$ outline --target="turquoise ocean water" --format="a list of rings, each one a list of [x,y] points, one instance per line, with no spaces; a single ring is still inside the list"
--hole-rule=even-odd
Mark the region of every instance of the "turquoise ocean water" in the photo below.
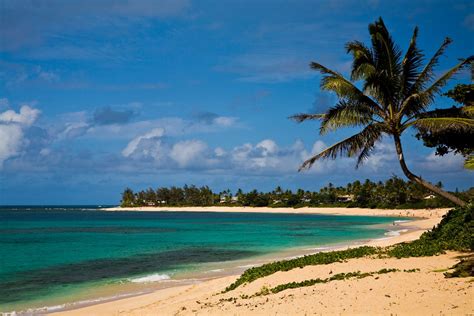
[[[383,237],[391,223],[400,218],[380,217],[253,213],[169,212],[105,212],[96,207],[0,207],[0,312],[56,305],[138,291],[153,287],[149,284],[169,283],[182,279],[184,275],[204,275],[210,271],[223,271],[217,268],[230,267],[235,263],[253,260],[289,249],[299,249]]]

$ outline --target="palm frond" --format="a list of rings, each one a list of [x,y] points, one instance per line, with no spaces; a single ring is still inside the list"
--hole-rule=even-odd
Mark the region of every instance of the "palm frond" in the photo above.
[[[362,42],[358,41],[353,41],[346,44],[346,49],[347,53],[352,53],[353,57],[351,76],[351,80],[359,80],[367,77],[371,74],[376,70],[372,52],[370,48],[366,47]]]
[[[401,72],[400,63],[401,51],[397,45],[396,45],[384,23],[383,19],[379,17],[379,20],[374,23],[369,25],[369,32],[371,36],[372,44],[374,53],[376,60],[377,69],[383,69],[387,70],[389,76],[396,76]]]
[[[403,71],[402,72],[402,87],[401,91],[402,97],[407,97],[408,91],[410,91],[411,87],[414,83],[418,77],[420,73],[420,67],[424,56],[421,51],[417,46],[418,27],[415,27],[410,43],[404,58],[402,62]]]
[[[452,41],[448,36],[444,41],[440,47],[435,53],[428,63],[426,65],[412,86],[408,95],[416,93],[424,89],[426,83],[431,81],[434,75],[434,67],[438,66],[439,59],[444,53],[446,49]]]
[[[441,131],[448,130],[465,131],[474,129],[474,119],[467,118],[453,117],[435,117],[431,118],[420,118],[408,123],[403,126],[403,130],[411,126],[428,131],[434,133]]]
[[[369,32],[371,36],[372,46],[376,68],[372,76],[365,78],[366,82],[364,87],[364,91],[372,96],[381,103],[388,113],[392,113],[395,104],[399,94],[401,84],[400,80],[400,76],[402,72],[402,66],[400,61],[402,53],[399,47],[395,44],[382,19],[380,18],[374,23],[369,25]]]
[[[335,106],[330,108],[322,119],[320,130],[321,135],[325,134],[329,131],[335,130],[341,127],[356,126],[365,125],[374,121],[373,117],[374,115],[374,111],[371,107],[364,103],[357,102],[356,100],[347,100],[341,99]]]
[[[451,79],[455,74],[474,61],[474,56],[471,56],[463,60],[455,66],[446,72],[441,76],[426,89],[423,93],[427,95],[427,97],[432,98],[442,90],[440,89],[445,86],[449,79]]]
[[[367,143],[367,139],[372,139],[374,143],[380,138],[383,129],[381,124],[376,123],[374,124],[370,124],[364,128],[361,132],[343,140],[331,146],[324,150],[320,153],[315,155],[308,159],[303,163],[299,169],[299,171],[310,168],[317,160],[321,159],[325,159],[329,158],[334,159],[338,156],[346,156],[351,157],[357,154],[362,150]]]
[[[421,92],[415,93],[406,98],[402,104],[400,114],[408,116],[421,113],[425,111],[428,106],[433,102],[437,94],[441,93],[441,90],[454,75],[468,65],[474,61],[474,56],[471,56],[463,60],[455,66],[446,72],[435,81],[425,90]]]
[[[376,143],[380,138],[385,129],[383,125],[381,124],[376,124],[378,125],[374,125],[374,128],[373,133],[366,138],[364,147],[363,148],[360,152],[357,161],[356,165],[356,169],[358,169],[369,157],[374,148]]]
[[[362,102],[367,104],[374,109],[380,117],[384,117],[385,114],[380,106],[376,102],[366,95],[351,82],[345,78],[340,74],[320,64],[315,62],[311,62],[310,65],[311,68],[320,72],[321,74],[325,75],[321,81],[321,87],[323,90],[335,92],[340,98],[351,99],[355,99],[362,103]]]
[[[298,113],[300,114],[296,114],[289,117],[289,119],[291,119],[299,123],[300,123],[307,120],[316,120],[321,119],[325,117],[325,114],[312,114]]]

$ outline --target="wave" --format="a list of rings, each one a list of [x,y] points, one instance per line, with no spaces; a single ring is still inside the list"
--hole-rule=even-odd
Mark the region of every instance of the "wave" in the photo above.
[[[303,250],[316,251],[318,252],[330,250],[334,249],[334,246],[330,247],[332,246],[319,246],[321,247],[306,248]]]
[[[395,219],[394,224],[398,224],[403,223],[410,222],[413,220],[396,220]]]
[[[154,273],[156,274],[152,274],[142,277],[135,278],[129,279],[130,282],[137,283],[146,283],[157,282],[170,279],[170,276],[166,274],[162,274]]]
[[[408,232],[408,229],[401,229],[403,230],[399,230],[389,231],[387,232],[383,235],[391,237],[400,236],[401,232],[402,233]]]

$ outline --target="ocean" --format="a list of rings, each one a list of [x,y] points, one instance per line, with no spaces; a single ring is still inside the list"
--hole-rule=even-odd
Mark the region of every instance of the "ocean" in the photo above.
[[[49,307],[48,311],[76,306],[74,302],[85,304],[121,296],[133,295],[176,284],[198,282],[203,279],[223,275],[231,271],[240,272],[253,265],[286,255],[314,251],[321,247],[383,237],[394,232],[389,232],[391,223],[401,218],[357,216],[339,216],[308,214],[195,212],[107,212],[96,206],[67,206],[31,207],[0,207],[0,312],[34,310]]]

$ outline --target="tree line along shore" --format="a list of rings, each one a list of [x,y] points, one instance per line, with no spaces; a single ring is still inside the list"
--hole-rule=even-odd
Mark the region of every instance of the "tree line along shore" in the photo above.
[[[127,187],[122,194],[121,207],[165,206],[241,206],[264,207],[352,207],[375,208],[432,208],[451,207],[455,205],[448,200],[432,194],[428,189],[417,183],[401,179],[397,177],[393,177],[385,181],[374,182],[367,179],[363,182],[355,181],[344,186],[335,186],[331,183],[317,191],[311,191],[300,189],[293,191],[288,189],[284,190],[279,186],[270,192],[261,192],[254,189],[248,192],[238,189],[234,194],[230,189],[219,192],[214,192],[207,186],[198,187],[193,185],[180,187],[160,187],[156,189],[150,188],[136,192]],[[468,201],[474,198],[474,187],[467,190],[452,192],[457,196]],[[437,186],[442,188],[442,183],[438,182]]]

